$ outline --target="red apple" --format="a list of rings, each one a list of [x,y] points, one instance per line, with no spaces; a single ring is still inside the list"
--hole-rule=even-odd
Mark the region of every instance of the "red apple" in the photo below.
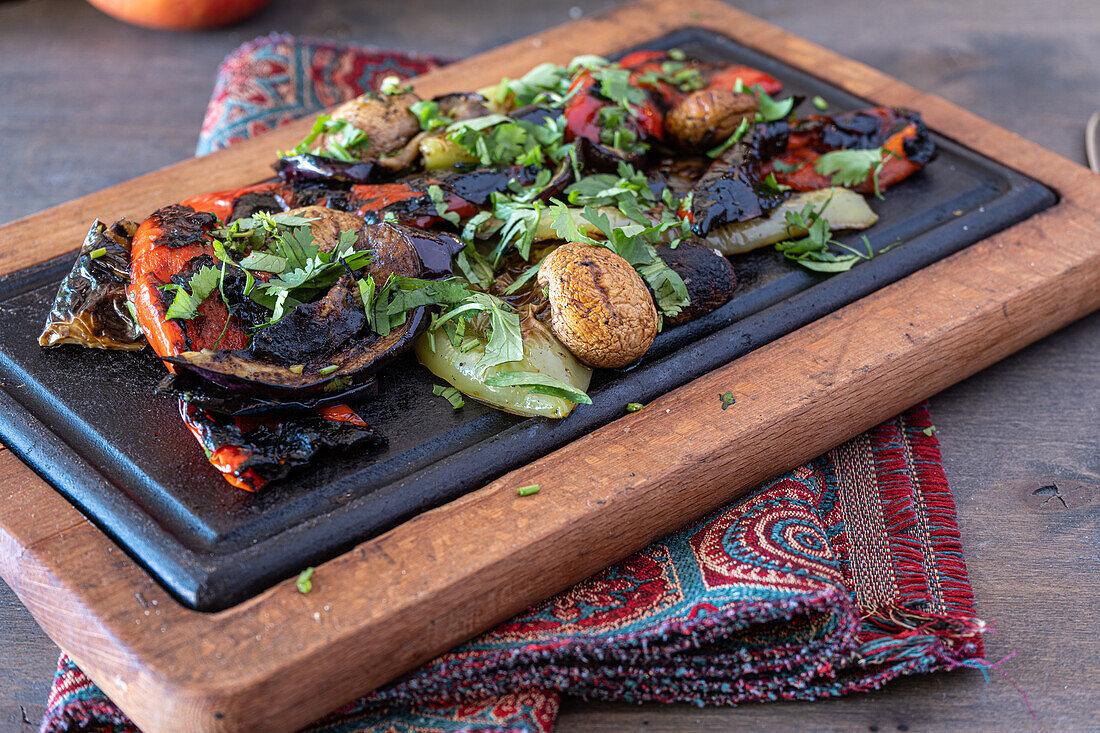
[[[87,0],[94,6],[105,13],[125,22],[149,28],[173,30],[195,30],[223,26],[242,20],[270,2],[270,0]]]

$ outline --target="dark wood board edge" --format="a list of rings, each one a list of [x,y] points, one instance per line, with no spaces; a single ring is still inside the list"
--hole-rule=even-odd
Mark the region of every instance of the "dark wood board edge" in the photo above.
[[[229,611],[207,616],[181,608],[88,522],[8,453],[0,454],[0,571],[44,626],[146,730],[289,730],[673,529],[1067,323],[1100,307],[1100,223],[1093,212],[1100,203],[1100,181],[1086,170],[941,101],[716,3],[661,1],[626,7],[588,23],[604,24],[599,34],[558,29],[542,35],[540,52],[521,62],[571,56],[579,36],[586,52],[630,44],[691,24],[714,28],[878,102],[917,107],[937,130],[1050,185],[1063,196],[1059,205],[667,395],[637,414],[622,419],[462,499],[420,517],[318,568],[314,592],[302,597],[289,581]],[[514,488],[540,482],[545,490],[534,498],[518,499]],[[734,409],[718,410],[717,394],[730,389],[739,397]]]

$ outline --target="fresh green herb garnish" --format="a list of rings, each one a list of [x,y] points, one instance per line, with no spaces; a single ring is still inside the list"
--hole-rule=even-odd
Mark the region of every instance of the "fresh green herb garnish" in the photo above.
[[[542,394],[567,400],[579,404],[591,404],[591,400],[584,391],[579,390],[563,381],[542,373],[525,371],[503,371],[486,377],[484,383],[489,386],[506,387],[510,386],[521,387],[528,387],[530,393]]]
[[[791,190],[791,186],[783,184],[781,184],[776,180],[774,172],[768,174],[764,181],[764,185],[777,192],[783,192]]]
[[[540,486],[537,484],[522,487],[517,490],[517,494],[520,496],[528,496],[536,494],[540,492]]]
[[[800,163],[789,164],[779,160],[773,160],[772,165],[773,169],[781,174],[787,174],[792,173],[800,169],[804,165]]]
[[[921,430],[927,437],[931,437],[937,430],[936,426],[932,425]]]
[[[90,259],[97,259],[105,255],[107,250],[106,247],[101,247],[91,251],[89,254]]]
[[[719,395],[721,403],[722,409],[725,410],[732,405],[735,404],[736,400],[731,390],[726,392]]]
[[[727,140],[718,146],[708,151],[706,155],[711,158],[716,158],[727,149],[742,139],[749,128],[749,123],[748,118],[744,118],[736,129]]]
[[[819,95],[815,95],[812,99],[812,103],[814,107],[818,109],[823,111],[827,109],[829,105],[825,99]]]
[[[279,157],[287,157],[296,155],[311,154],[332,158],[345,162],[354,162],[359,159],[352,151],[366,149],[370,144],[366,134],[346,120],[336,119],[322,113],[316,120],[311,130],[299,145],[289,151],[280,152]],[[326,136],[326,143],[324,147],[310,147],[322,135]]]
[[[437,396],[441,396],[449,402],[453,409],[457,410],[464,406],[464,400],[461,392],[452,386],[433,385],[433,394]]]
[[[322,376],[325,376],[334,372],[339,369],[339,365],[333,364],[320,368],[317,373]]]
[[[794,101],[793,97],[778,101],[775,100],[757,85],[752,87],[758,98],[759,111],[757,114],[757,121],[766,122],[771,122],[781,120],[787,118],[792,112]]]
[[[636,412],[642,410],[644,406],[642,403],[632,402],[626,405],[625,409],[629,412]]]
[[[430,100],[423,100],[410,105],[409,110],[412,113],[418,118],[422,130],[431,130],[446,126],[454,122],[450,117],[439,113],[439,106],[437,102]]]
[[[312,589],[312,584],[311,580],[314,574],[314,567],[308,567],[300,573],[296,580],[296,586],[298,591],[302,594],[308,594]]]
[[[815,163],[815,170],[821,175],[831,177],[831,184],[838,186],[851,187],[861,185],[869,176],[873,177],[875,195],[880,196],[878,176],[886,160],[886,152],[882,147],[865,150],[839,150],[827,152],[819,157]]]
[[[186,320],[194,318],[198,313],[199,306],[218,288],[221,281],[221,269],[216,266],[205,265],[192,275],[185,287],[177,284],[163,285],[162,290],[168,291],[175,290],[175,297],[166,312],[165,318],[169,320],[175,319]]]
[[[803,238],[779,242],[775,246],[778,251],[783,252],[786,257],[813,271],[832,273],[846,271],[859,261],[872,259],[874,255],[868,240],[864,237],[864,242],[867,249],[866,254],[834,239],[828,220],[821,215],[831,200],[831,197],[817,211],[812,204],[807,204],[800,212],[790,211],[785,214],[788,230],[795,228],[806,230],[807,234]],[[846,254],[837,254],[830,249],[831,245],[846,250]]]

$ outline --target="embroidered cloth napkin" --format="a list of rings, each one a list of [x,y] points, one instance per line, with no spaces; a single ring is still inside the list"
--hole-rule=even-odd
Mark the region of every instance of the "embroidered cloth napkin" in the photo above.
[[[900,675],[974,666],[981,657],[983,623],[977,619],[956,524],[955,510],[926,406],[918,406],[757,490],[746,499],[709,516],[317,722],[310,730],[330,732],[550,731],[563,693],[607,700],[730,705],[746,701],[820,698],[873,689]],[[385,76],[413,77],[444,62],[362,47],[271,36],[244,45],[222,63],[197,150],[206,153],[375,88]],[[63,653],[40,730],[133,731],[138,730]]]

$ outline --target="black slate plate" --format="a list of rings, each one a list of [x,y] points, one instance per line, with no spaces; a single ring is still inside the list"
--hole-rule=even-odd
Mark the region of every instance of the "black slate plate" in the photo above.
[[[214,471],[180,421],[174,400],[152,395],[164,369],[150,354],[38,348],[36,338],[60,279],[72,263],[71,254],[0,279],[0,439],[111,536],[186,606],[209,611],[227,608],[311,564],[319,563],[419,512],[453,499],[622,415],[627,402],[647,402],[661,394],[1053,204],[1056,196],[1042,185],[938,136],[939,159],[871,204],[882,219],[868,234],[875,251],[903,242],[846,273],[824,278],[802,271],[769,249],[734,258],[740,282],[736,299],[709,316],[661,334],[642,364],[626,372],[599,372],[590,391],[594,405],[579,407],[567,420],[521,419],[471,402],[459,412],[430,393],[435,380],[409,356],[382,377],[380,395],[365,409],[372,426],[389,436],[389,449],[373,455],[329,457],[321,466],[295,472],[256,495],[233,489]],[[784,80],[786,93],[824,96],[835,111],[866,106],[864,101],[712,32],[689,28],[644,45],[649,48],[680,48],[701,59],[746,63]]]

